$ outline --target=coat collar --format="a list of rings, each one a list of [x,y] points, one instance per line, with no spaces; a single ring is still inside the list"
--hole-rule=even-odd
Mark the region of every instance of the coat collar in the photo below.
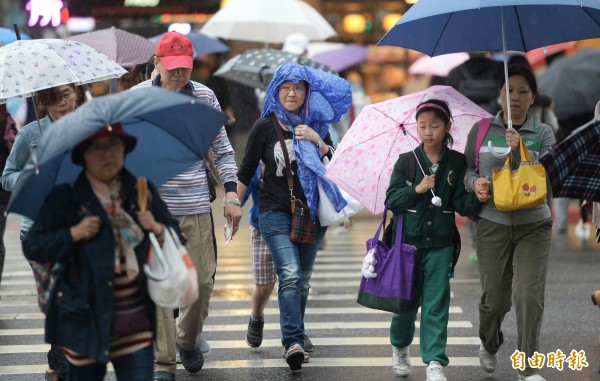
[[[533,116],[528,112],[525,122],[519,130],[520,131],[537,132],[538,128],[538,124]],[[502,126],[504,129],[503,119],[502,119],[504,111],[500,110],[492,120],[492,124],[495,125]]]

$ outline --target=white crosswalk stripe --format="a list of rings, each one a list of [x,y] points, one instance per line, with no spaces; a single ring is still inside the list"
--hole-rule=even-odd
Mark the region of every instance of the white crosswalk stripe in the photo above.
[[[356,222],[351,234],[331,228],[326,249],[318,254],[311,284],[311,293],[306,311],[306,328],[317,351],[306,367],[391,367],[391,354],[389,336],[390,313],[365,308],[355,303],[365,242],[374,230],[374,223]],[[249,348],[245,340],[250,308],[250,294],[253,286],[250,259],[250,246],[245,237],[238,237],[227,247],[220,243],[218,269],[209,317],[206,321],[203,335],[212,347],[212,352],[206,361],[204,369],[253,368],[287,368],[286,362],[282,361],[276,290],[265,313],[265,338],[259,350]],[[43,315],[38,311],[33,276],[17,245],[9,244],[0,293],[0,379],[5,375],[41,375],[46,370],[45,357],[49,345],[44,343]],[[479,340],[472,322],[461,319],[463,312],[461,306],[451,305],[450,312],[448,346],[479,346]],[[451,357],[452,366],[475,366],[479,364],[477,357]],[[372,348],[374,352],[361,350],[362,355],[347,356],[338,349],[343,348]],[[413,366],[423,366],[419,357],[412,357]],[[418,331],[412,345],[419,347]],[[16,229],[6,233],[16,235]],[[415,327],[421,328],[418,319]]]

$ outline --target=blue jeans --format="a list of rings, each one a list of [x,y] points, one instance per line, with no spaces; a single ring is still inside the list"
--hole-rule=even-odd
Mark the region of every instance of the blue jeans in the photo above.
[[[111,361],[115,370],[117,380],[122,381],[147,381],[153,379],[153,357],[153,345],[149,345],[133,353],[113,359]],[[69,381],[103,381],[106,373],[106,363],[99,363],[83,366],[75,366],[69,363]]]
[[[309,283],[317,253],[318,248],[325,234],[327,227],[319,227],[316,244],[298,244],[290,240],[292,215],[288,213],[273,211],[268,211],[260,214],[259,222],[261,233],[271,252],[273,261],[277,271],[279,284],[278,295],[280,314],[280,325],[282,333],[282,344],[286,350],[291,346],[297,343],[303,346],[304,326],[303,320],[310,287]]]

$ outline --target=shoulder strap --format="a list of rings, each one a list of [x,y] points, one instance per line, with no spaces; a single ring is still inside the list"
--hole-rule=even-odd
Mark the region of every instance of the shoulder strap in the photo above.
[[[276,132],[284,155],[284,159],[286,168],[286,174],[288,185],[290,191],[291,197],[293,192],[293,181],[290,161],[288,152],[286,144],[283,135],[281,126],[278,120],[274,114],[271,114],[271,118],[274,124],[274,127]]]
[[[475,172],[479,175],[479,153],[484,139],[491,126],[491,122],[493,118],[487,118],[481,120],[479,124],[478,129],[475,145]]]

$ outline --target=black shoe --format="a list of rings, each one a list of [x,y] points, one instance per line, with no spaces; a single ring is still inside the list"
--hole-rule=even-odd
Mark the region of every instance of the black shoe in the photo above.
[[[304,343],[304,347],[303,348],[305,352],[312,352],[316,349],[315,348],[309,337],[306,335],[304,335],[303,338]]]
[[[252,320],[254,319],[250,318],[248,326],[246,341],[249,346],[255,348],[259,347],[262,343],[263,339],[263,335],[264,321]]]
[[[286,363],[288,364],[292,372],[297,372],[301,371],[302,365],[304,361],[305,354],[303,348],[298,344],[294,344],[286,351],[285,356]]]
[[[194,350],[190,351],[183,350],[177,343],[176,347],[179,352],[181,362],[187,372],[191,373],[195,373],[199,372],[202,368],[204,364],[204,357],[199,347],[196,347]]]

